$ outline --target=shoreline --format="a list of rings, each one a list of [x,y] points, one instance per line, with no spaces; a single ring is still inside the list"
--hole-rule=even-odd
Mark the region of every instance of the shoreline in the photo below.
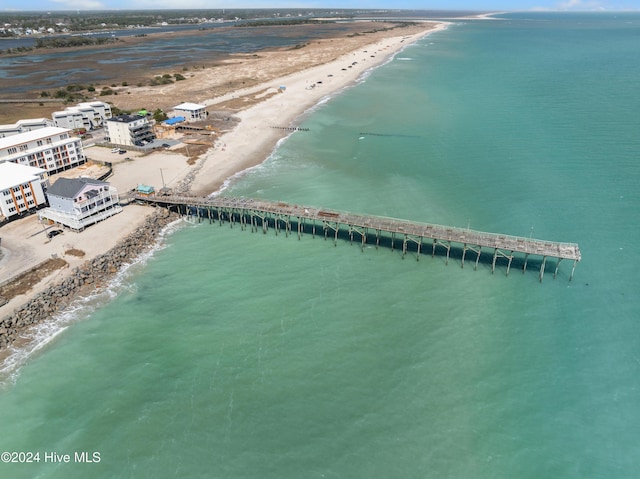
[[[273,93],[258,103],[234,114],[242,120],[235,128],[219,137],[215,146],[202,155],[196,163],[178,178],[179,188],[197,195],[209,195],[219,191],[244,172],[263,163],[290,132],[284,129],[273,128],[274,125],[289,127],[299,118],[327,99],[356,84],[369,72],[393,59],[394,55],[428,35],[447,28],[448,22],[428,22],[428,28],[410,35],[395,35],[372,42],[328,62],[205,101],[207,107],[218,105],[232,99],[249,98]],[[113,218],[129,214],[128,227],[113,235],[108,221],[91,226],[94,234],[109,231],[115,244],[105,251],[89,254],[83,261],[52,274],[22,297],[0,308],[0,363],[4,363],[10,351],[10,346],[27,329],[63,311],[73,300],[96,292],[95,283],[105,288],[123,266],[103,268],[104,262],[122,253],[123,244],[128,245],[125,257],[132,260],[157,244],[162,229],[153,228],[154,234],[148,235],[148,226],[161,212],[154,214],[145,207],[130,205]],[[277,93],[279,85],[287,86],[283,93]],[[53,296],[65,300],[48,301]],[[61,294],[60,287],[65,288],[66,294]],[[103,263],[96,263],[100,257]]]
[[[192,192],[197,195],[210,195],[223,186],[226,180],[248,169],[262,164],[271,154],[279,142],[291,133],[271,126],[294,127],[296,121],[323,101],[358,83],[368,73],[392,60],[394,56],[408,46],[433,33],[446,29],[449,24],[442,22],[430,22],[433,28],[411,35],[389,37],[355,50],[328,63],[300,71],[258,86],[204,102],[207,107],[215,105],[240,94],[250,95],[262,91],[276,90],[280,84],[287,87],[284,93],[275,93],[267,99],[236,114],[242,120],[235,128],[220,138],[224,146],[210,150],[206,153],[202,170],[192,184]]]

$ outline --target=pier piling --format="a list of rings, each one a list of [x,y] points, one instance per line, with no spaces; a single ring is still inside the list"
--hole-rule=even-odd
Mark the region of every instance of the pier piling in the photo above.
[[[276,236],[283,229],[287,238],[292,231],[292,221],[296,222],[298,241],[304,236],[305,229],[310,227],[313,239],[316,233],[316,220],[321,221],[325,241],[331,229],[333,233],[334,247],[338,245],[338,236],[348,234],[351,245],[355,234],[360,234],[360,249],[364,253],[369,229],[374,229],[376,237],[375,244],[377,250],[383,241],[394,251],[397,233],[402,235],[402,259],[410,251],[410,243],[415,243],[416,259],[419,262],[423,241],[432,240],[432,258],[436,255],[437,245],[445,249],[445,264],[448,264],[454,242],[461,251],[461,267],[464,268],[467,250],[477,253],[473,270],[477,270],[483,248],[493,248],[494,253],[491,259],[491,273],[495,272],[498,256],[507,259],[506,273],[508,277],[516,253],[524,256],[522,268],[525,274],[530,256],[534,255],[542,258],[539,274],[539,282],[543,280],[547,258],[555,258],[556,262],[553,277],[557,277],[563,259],[572,259],[573,263],[569,279],[573,280],[576,264],[582,259],[578,244],[544,241],[531,238],[510,236],[439,225],[422,223],[380,216],[364,215],[248,198],[216,197],[145,196],[133,195],[132,199],[155,206],[162,206],[199,222],[206,218],[212,223],[217,219],[220,227],[226,220],[232,229],[237,221],[242,231],[250,224],[251,232],[258,232],[258,218],[260,218],[263,234],[267,234],[271,217]]]

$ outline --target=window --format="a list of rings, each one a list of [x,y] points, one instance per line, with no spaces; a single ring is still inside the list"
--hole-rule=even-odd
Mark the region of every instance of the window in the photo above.
[[[9,190],[5,190],[3,193],[4,196],[8,196],[10,195],[10,191]]]
[[[13,202],[13,200],[11,199],[7,199],[6,202],[6,204],[12,204]]]
[[[27,192],[26,190],[25,196],[28,197],[32,196],[32,192],[28,190]]]
[[[47,144],[52,144],[52,142],[51,138],[47,138],[46,141]]]
[[[11,154],[17,153],[17,148],[13,147],[9,148],[8,149],[8,153]]]
[[[37,140],[37,146],[41,146],[43,145],[43,141],[41,140]]]
[[[24,151],[28,150],[28,146],[25,144],[21,145],[20,146],[20,151]]]
[[[15,212],[16,210],[16,208],[15,207],[11,207],[7,210],[10,212]]]
[[[33,206],[35,204],[33,200],[29,200],[28,203],[29,205]]]

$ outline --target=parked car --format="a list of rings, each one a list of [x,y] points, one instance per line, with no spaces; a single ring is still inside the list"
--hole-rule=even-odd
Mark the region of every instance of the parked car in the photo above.
[[[164,144],[163,142],[162,147],[167,148],[171,147],[170,146],[169,144],[165,143]]]
[[[119,154],[123,154],[127,153],[127,151],[123,149],[120,149],[119,152]]]
[[[118,148],[113,148],[111,151],[111,153],[117,153],[121,150]]]
[[[58,235],[63,233],[63,230],[59,229],[54,229],[56,230],[52,230],[47,233],[48,238],[50,239]]]

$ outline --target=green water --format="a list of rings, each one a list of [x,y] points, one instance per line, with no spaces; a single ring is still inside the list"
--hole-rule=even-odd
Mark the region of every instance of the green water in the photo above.
[[[523,477],[635,477],[639,467],[638,325],[637,222],[639,168],[637,162],[640,59],[636,48],[640,15],[541,15],[511,15],[507,21],[459,24],[412,45],[358,86],[341,93],[306,116],[301,124],[311,131],[296,133],[264,164],[230,186],[226,193],[370,213],[581,244],[583,259],[569,283],[571,264],[561,264],[559,278],[552,279],[553,264],[540,284],[535,260],[525,275],[515,268],[507,278],[503,261],[492,276],[490,263],[481,262],[477,271],[439,255],[401,256],[401,252],[315,238],[256,233],[214,224],[185,225],[165,238],[165,248],[130,270],[114,285],[115,300],[96,299],[58,322],[70,326],[18,368],[8,372],[0,398],[1,450],[41,452],[39,464],[0,464],[0,477],[213,477],[226,478],[369,477],[500,478]],[[73,464],[75,451],[100,452],[100,463]],[[43,462],[46,451],[72,455],[70,464]]]

